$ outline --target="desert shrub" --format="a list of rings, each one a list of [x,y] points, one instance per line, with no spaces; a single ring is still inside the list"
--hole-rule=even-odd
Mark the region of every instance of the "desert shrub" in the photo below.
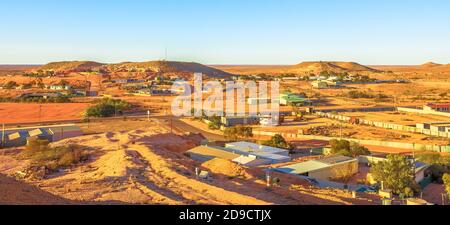
[[[350,91],[345,94],[342,96],[354,99],[362,98],[373,99],[385,99],[390,97],[388,96],[380,93],[378,94],[372,94],[362,91]]]
[[[19,85],[14,81],[10,81],[5,84],[3,86],[4,89],[13,89],[17,87]]]
[[[117,112],[119,115],[123,114],[123,111],[131,108],[131,104],[125,101],[118,99],[105,98],[95,102],[96,104],[86,109],[85,116],[88,117],[109,117],[115,115]]]
[[[48,140],[33,140],[28,143],[25,151],[20,154],[18,157],[31,160],[31,165],[34,167],[45,167],[49,172],[54,172],[60,169],[67,168],[77,164],[87,159],[88,156],[86,152],[82,150],[79,146],[75,145],[71,145],[58,147],[50,147]]]
[[[241,138],[247,139],[248,138],[253,137],[253,135],[252,128],[247,126],[237,125],[239,126],[229,127],[224,130],[224,136],[227,140],[232,141],[237,141]]]
[[[28,142],[26,146],[26,150],[30,152],[38,152],[47,150],[49,147],[49,143],[51,143],[47,140],[39,139],[35,139],[37,140],[32,140],[28,141]]]
[[[334,154],[338,154],[350,157],[356,157],[362,155],[368,155],[371,153],[370,152],[366,147],[362,146],[355,142],[350,142],[346,140],[338,140],[334,139],[330,141],[331,149],[331,153]]]
[[[212,116],[207,118],[207,120],[211,121],[210,122],[208,125],[208,128],[213,130],[217,130],[221,128],[222,124],[221,119],[221,117],[217,116]]]
[[[447,173],[443,175],[442,179],[444,183],[447,194],[450,195],[450,173]]]
[[[46,98],[45,99],[41,97],[21,97],[17,98],[5,97],[0,97],[0,102],[4,102],[23,103],[70,103],[71,101],[69,97],[65,96],[60,96],[56,97],[52,97]]]
[[[270,140],[263,142],[263,144],[268,146],[285,149],[292,150],[293,150],[294,147],[288,142],[279,134],[275,134]]]
[[[417,155],[417,160],[431,165],[432,166],[428,170],[432,177],[433,182],[442,183],[442,178],[444,174],[449,173],[450,173],[450,156],[446,155],[441,155],[440,153],[434,152],[425,152]]]

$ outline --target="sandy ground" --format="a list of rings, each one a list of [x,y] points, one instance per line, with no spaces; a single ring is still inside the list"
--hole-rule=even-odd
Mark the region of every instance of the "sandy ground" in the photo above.
[[[440,116],[435,115],[417,114],[413,113],[393,112],[377,112],[361,113],[342,113],[342,115],[361,118],[369,120],[374,121],[406,125],[416,126],[417,123],[432,122],[450,122],[450,117]]]
[[[83,146],[92,153],[92,159],[88,162],[73,169],[56,174],[44,180],[38,181],[27,181],[53,194],[67,199],[88,202],[95,202],[103,204],[243,204],[372,204],[378,204],[375,196],[368,195],[357,199],[352,199],[350,194],[344,191],[313,188],[297,178],[284,174],[276,174],[281,180],[280,186],[270,189],[265,188],[264,173],[260,168],[239,168],[239,172],[244,170],[245,176],[231,179],[222,172],[216,174],[217,170],[207,165],[202,166],[183,155],[183,152],[197,145],[200,140],[168,133],[168,128],[157,124],[141,129],[123,132],[111,132],[86,136],[65,140],[54,144],[55,146],[73,143]],[[212,181],[205,181],[196,179],[194,173],[196,165],[212,172]],[[9,162],[10,166],[5,166],[3,173],[12,174],[21,168],[17,164],[27,163],[3,159],[3,162]]]
[[[423,198],[428,202],[440,205],[442,204],[442,193],[445,193],[445,189],[444,185],[440,184],[436,184],[432,183],[433,184],[429,184],[423,191]],[[447,201],[447,205],[448,203],[450,201]]]
[[[83,113],[90,104],[84,103],[72,103],[50,104],[7,103],[0,103],[0,123],[25,123],[30,122],[66,120],[77,120],[83,118]]]
[[[0,174],[0,204],[3,205],[50,205],[59,204],[57,205],[66,204],[74,204],[76,203],[51,194],[31,185],[18,181],[13,178],[8,177],[4,175]]]

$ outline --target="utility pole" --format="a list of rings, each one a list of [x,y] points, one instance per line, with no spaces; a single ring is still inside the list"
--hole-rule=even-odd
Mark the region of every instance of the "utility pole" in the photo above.
[[[5,147],[6,146],[5,141],[5,124],[3,124],[2,127],[2,139],[1,143],[2,143],[1,147]]]
[[[173,117],[174,116],[170,115],[170,124],[171,134],[173,134]]]
[[[42,105],[39,105],[39,124],[43,125],[42,124],[42,118],[41,120],[42,114]]]

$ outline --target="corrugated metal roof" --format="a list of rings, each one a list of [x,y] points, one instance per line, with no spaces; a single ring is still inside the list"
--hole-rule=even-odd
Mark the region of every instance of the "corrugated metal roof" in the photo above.
[[[30,137],[42,135],[43,133],[41,129],[35,129],[33,130],[32,130],[28,132]]]
[[[298,174],[302,174],[321,169],[329,167],[329,165],[327,164],[312,160],[313,161],[302,162],[304,163],[299,163],[287,166],[276,168],[274,170],[285,173]]]
[[[8,139],[11,140],[13,140],[21,138],[21,136],[19,132],[14,132],[16,133],[10,134],[8,135]]]
[[[253,153],[259,153],[257,154],[266,153],[276,154],[279,153],[284,153],[288,152],[288,150],[267,146],[255,144],[256,143],[247,142],[241,141],[243,142],[238,142],[230,143],[226,144],[226,147],[229,148],[247,152],[252,154]]]
[[[186,152],[189,153],[199,154],[201,155],[208,156],[212,157],[225,159],[232,160],[236,158],[240,157],[240,155],[225,151],[218,147],[200,146],[197,147],[192,149]]]
[[[335,155],[337,156],[333,156],[321,159],[316,160],[316,161],[324,163],[330,165],[336,164],[342,162],[353,160],[353,158],[345,156],[339,155]]]

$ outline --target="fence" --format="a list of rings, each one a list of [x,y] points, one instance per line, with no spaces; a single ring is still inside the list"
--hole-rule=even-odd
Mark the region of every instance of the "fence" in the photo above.
[[[336,114],[321,112],[314,112],[317,116],[336,120],[348,123],[353,122],[357,124],[370,126],[382,128],[387,129],[402,131],[413,133],[417,133],[426,135],[446,138],[450,138],[450,132],[442,132],[434,131],[427,129],[420,128],[406,125],[401,125],[397,124],[374,121],[358,118],[355,120],[351,117]]]
[[[253,131],[253,135],[270,136],[274,136],[275,134],[279,134],[286,138],[293,139],[313,139],[318,140],[329,141],[335,139],[341,139],[350,141],[358,143],[364,145],[378,146],[392,148],[406,149],[413,150],[422,151],[426,151],[445,152],[450,153],[450,145],[446,146],[432,145],[417,144],[413,143],[395,142],[384,141],[374,140],[366,140],[346,138],[330,137],[310,135],[304,135],[292,133],[280,133],[276,132],[258,131]]]
[[[425,114],[430,115],[434,115],[450,117],[450,113],[434,111],[420,109],[408,108],[402,107],[398,107],[397,110],[400,111],[414,113]]]

